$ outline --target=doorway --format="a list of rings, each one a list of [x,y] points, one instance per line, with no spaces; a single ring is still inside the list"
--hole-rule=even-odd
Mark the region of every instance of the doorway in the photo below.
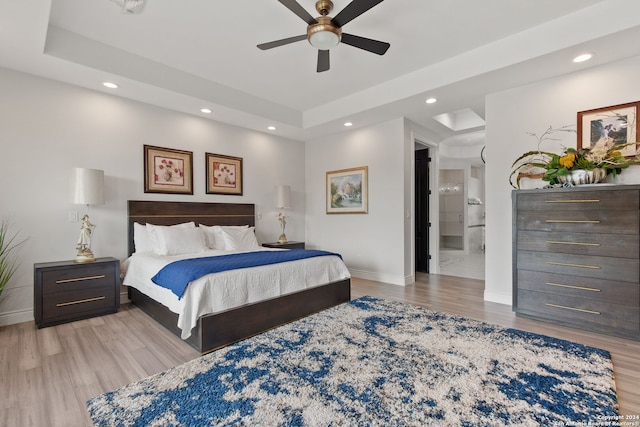
[[[425,273],[429,273],[429,266],[431,257],[429,249],[430,243],[430,235],[429,200],[431,192],[429,178],[429,165],[431,161],[428,148],[420,149],[414,151],[415,163],[415,271]]]

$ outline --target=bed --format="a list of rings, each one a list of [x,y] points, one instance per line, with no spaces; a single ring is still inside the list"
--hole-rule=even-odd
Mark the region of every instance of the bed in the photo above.
[[[323,283],[317,286],[211,313],[200,315],[189,337],[184,340],[202,354],[286,323],[350,300],[350,277]],[[139,225],[151,224],[165,226],[191,222],[208,226],[255,226],[255,206],[251,204],[149,201],[128,201],[128,252],[130,256],[135,253],[134,230]],[[129,297],[133,303],[170,331],[179,336],[183,335],[183,331],[178,325],[178,314],[136,287],[128,286]]]

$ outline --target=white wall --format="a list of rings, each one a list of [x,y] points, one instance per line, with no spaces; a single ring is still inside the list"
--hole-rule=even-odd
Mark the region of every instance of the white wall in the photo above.
[[[315,139],[306,143],[306,205],[307,209],[306,228],[307,243],[309,247],[340,252],[353,276],[402,285],[406,283],[405,260],[405,226],[411,218],[405,219],[406,198],[405,193],[405,174],[412,172],[406,170],[405,149],[408,142],[404,118],[394,120],[336,135]],[[345,169],[368,165],[368,181],[369,197],[368,214],[326,214],[325,197],[327,171]]]
[[[525,152],[536,148],[538,140],[525,134],[530,131],[541,135],[549,126],[558,127],[576,123],[576,112],[640,100],[640,56],[502,92],[489,95],[486,100],[486,137],[487,141],[486,188],[486,249],[485,300],[510,304],[512,292],[512,235],[511,188],[508,182],[511,162]],[[562,152],[562,146],[575,147],[577,139],[575,134],[556,134],[561,141],[548,143],[542,149],[547,151]]]
[[[305,181],[305,147],[302,143],[160,108],[0,68],[0,201],[0,217],[10,216],[15,230],[30,238],[20,250],[21,266],[10,285],[0,297],[0,325],[32,319],[33,263],[73,259],[80,224],[67,222],[69,211],[84,212],[84,207],[70,204],[68,200],[70,168],[75,167],[97,168],[105,171],[105,205],[90,208],[90,216],[96,227],[92,244],[95,256],[113,256],[124,260],[127,254],[127,199],[255,203],[261,218],[256,221],[258,241],[276,241],[280,230],[273,198],[275,184],[291,185],[293,209],[288,211],[287,236],[304,241]],[[193,151],[194,157],[194,195],[145,194],[143,176],[143,144]],[[244,196],[205,195],[205,152],[242,157],[244,164]]]

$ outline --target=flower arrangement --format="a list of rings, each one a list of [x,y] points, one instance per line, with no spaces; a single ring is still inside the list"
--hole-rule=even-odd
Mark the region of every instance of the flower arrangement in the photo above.
[[[609,174],[615,177],[631,165],[640,163],[637,157],[630,158],[622,156],[621,151],[624,147],[637,144],[634,142],[616,145],[612,138],[602,138],[591,148],[576,149],[572,148],[565,148],[561,154],[557,154],[540,150],[541,145],[545,140],[559,140],[551,136],[557,132],[576,132],[567,126],[555,129],[550,126],[541,136],[531,133],[527,134],[538,138],[538,150],[526,152],[515,160],[512,165],[512,170],[509,180],[511,185],[515,188],[520,188],[520,178],[540,178],[552,185],[566,182],[569,175],[574,171],[595,171],[599,178],[603,179]]]
[[[170,159],[162,159],[158,167],[159,171],[162,175],[165,181],[171,181],[174,175],[174,174],[178,177],[182,178],[184,175],[184,170],[178,167],[177,163]],[[156,183],[158,180],[158,176],[156,173]]]

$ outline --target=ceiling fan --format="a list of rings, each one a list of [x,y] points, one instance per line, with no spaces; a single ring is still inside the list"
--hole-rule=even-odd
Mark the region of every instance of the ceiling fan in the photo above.
[[[318,0],[315,5],[316,9],[320,16],[316,18],[312,16],[295,0],[277,0],[308,24],[306,35],[295,36],[257,45],[259,49],[266,50],[307,39],[311,45],[318,49],[317,72],[327,71],[330,67],[329,50],[341,42],[379,55],[384,55],[391,45],[388,43],[370,39],[342,32],[342,27],[349,22],[383,1],[384,0],[354,0],[350,3],[333,18],[329,16],[334,4],[331,0]]]

